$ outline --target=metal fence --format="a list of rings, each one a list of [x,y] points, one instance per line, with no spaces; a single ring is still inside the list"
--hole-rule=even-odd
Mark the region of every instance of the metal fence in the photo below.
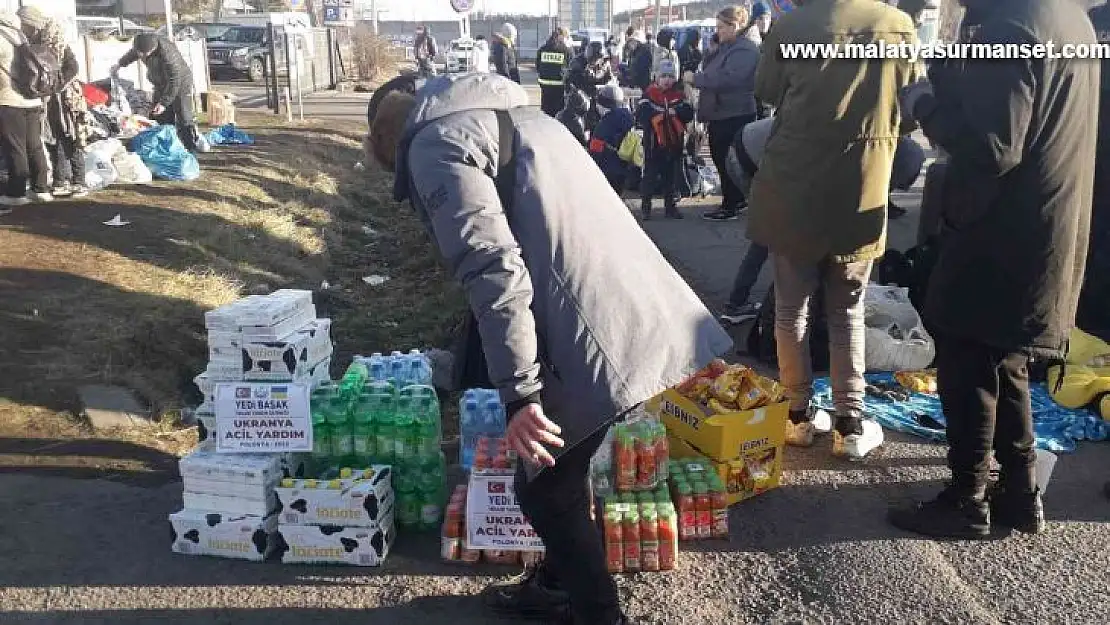
[[[437,41],[441,51],[446,51],[448,43],[462,35],[459,21],[414,22],[410,21],[390,21],[379,23],[379,35],[391,41],[397,46],[411,49],[416,27],[423,25],[428,27]],[[538,49],[549,37],[551,30],[551,21],[547,18],[512,18],[511,23],[517,28],[517,46],[520,58],[526,60],[534,60]],[[479,19],[471,17],[470,22],[470,37],[482,35],[489,39],[499,32],[506,19],[494,17],[486,19]]]
[[[288,29],[280,25],[270,25],[269,46],[265,67],[265,80],[268,105],[276,113],[281,112],[283,105],[291,105],[305,95],[333,88],[346,77],[347,71],[343,63],[345,48],[349,48],[350,38],[342,36],[335,28]]]

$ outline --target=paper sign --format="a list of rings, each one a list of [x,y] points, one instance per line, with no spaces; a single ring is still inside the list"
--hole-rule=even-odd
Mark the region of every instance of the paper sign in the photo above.
[[[217,385],[215,412],[218,436],[217,451],[225,453],[311,452],[313,445],[313,435],[309,405],[309,394],[306,385],[283,383],[230,383]]]
[[[521,512],[513,489],[514,477],[505,475],[472,475],[469,482],[467,501],[467,549],[492,549],[506,551],[540,551],[544,549],[542,541]]]

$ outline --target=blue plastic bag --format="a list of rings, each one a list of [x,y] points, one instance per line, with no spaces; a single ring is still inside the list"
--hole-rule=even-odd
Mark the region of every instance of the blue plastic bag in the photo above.
[[[131,143],[131,150],[138,154],[156,178],[177,181],[190,181],[199,178],[200,174],[199,164],[195,156],[185,149],[178,136],[174,125],[161,125],[136,135]]]
[[[240,130],[233,124],[228,124],[212,130],[205,136],[212,146],[225,145],[254,145],[254,138]]]

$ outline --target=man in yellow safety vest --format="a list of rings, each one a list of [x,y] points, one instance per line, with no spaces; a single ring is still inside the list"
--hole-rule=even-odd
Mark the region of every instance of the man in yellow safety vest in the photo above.
[[[565,90],[564,86],[566,70],[573,56],[573,52],[568,44],[569,36],[567,28],[559,27],[552,34],[546,43],[538,50],[537,61],[538,82],[541,90],[541,109],[548,115],[554,117],[565,107]]]

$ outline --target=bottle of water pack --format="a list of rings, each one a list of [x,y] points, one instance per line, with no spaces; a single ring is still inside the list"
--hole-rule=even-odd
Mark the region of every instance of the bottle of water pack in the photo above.
[[[494,439],[503,437],[506,429],[506,416],[505,409],[497,395],[495,394],[487,398],[483,414],[484,420],[483,435],[489,438]]]
[[[480,436],[481,425],[480,394],[478,390],[471,389],[466,391],[461,399],[459,404],[461,463],[465,470],[470,470],[473,464],[477,441]]]
[[[432,381],[432,369],[429,361],[426,356],[418,350],[414,349],[409,352],[406,358],[409,371],[409,384],[431,385]]]
[[[398,351],[394,351],[391,355],[388,360],[389,377],[398,388],[402,388],[408,385],[408,374],[409,372],[405,366],[405,359],[403,354]]]

